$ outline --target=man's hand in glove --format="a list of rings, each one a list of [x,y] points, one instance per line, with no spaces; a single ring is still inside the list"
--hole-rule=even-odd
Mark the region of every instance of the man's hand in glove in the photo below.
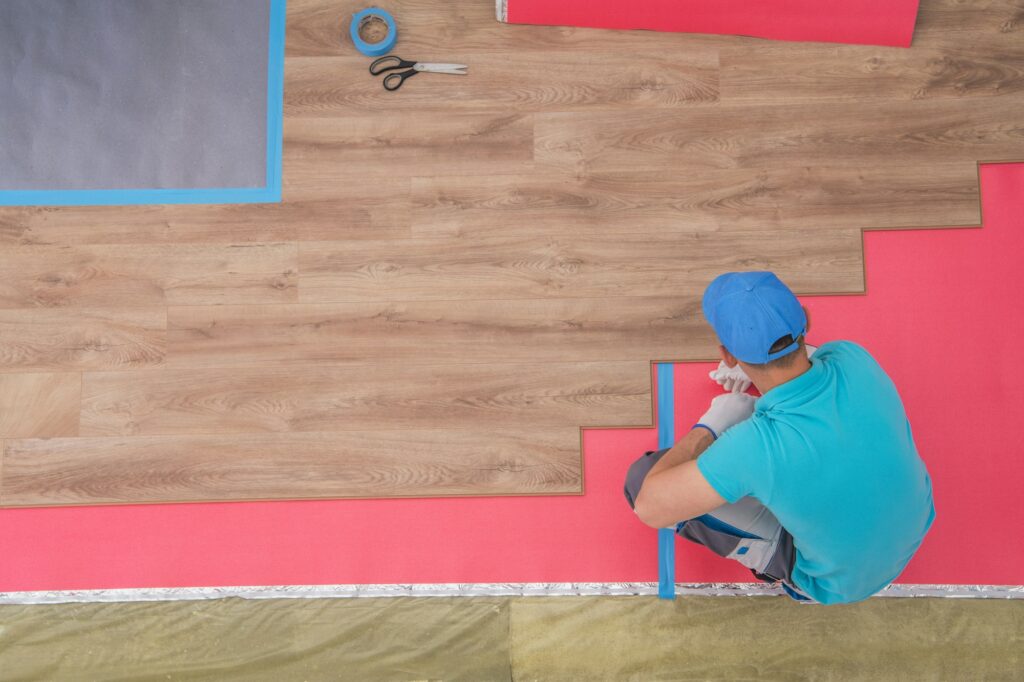
[[[717,440],[725,431],[748,418],[752,415],[757,398],[745,393],[726,393],[713,399],[709,410],[703,415],[695,426],[707,429]]]
[[[753,383],[738,363],[735,367],[728,367],[724,361],[721,361],[718,368],[709,373],[709,377],[714,381],[722,386],[725,391],[742,393],[746,391]],[[817,347],[809,345],[804,345],[809,359],[817,349]]]

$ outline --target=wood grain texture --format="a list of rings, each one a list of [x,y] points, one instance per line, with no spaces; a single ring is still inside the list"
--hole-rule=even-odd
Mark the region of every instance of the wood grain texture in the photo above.
[[[288,1],[282,204],[0,208],[0,389],[2,396],[0,505],[355,496],[570,493],[581,491],[580,426],[651,425],[650,361],[708,359],[717,345],[700,312],[700,295],[710,277],[725,269],[774,268],[801,293],[858,293],[863,287],[862,229],[979,225],[977,161],[1024,160],[1024,4],[1019,0],[930,0],[922,5],[913,49],[785,43],[738,37],[500,25],[489,1],[380,0],[401,22],[400,56],[417,60],[467,63],[469,76],[419,75],[396,93],[385,93],[345,35],[356,1]]]
[[[397,430],[318,433],[208,436],[7,440],[4,448],[0,504],[14,506],[257,499],[291,497],[312,498],[450,495],[577,494],[582,492],[579,429],[564,427],[530,432],[485,428],[474,431],[444,430]]]
[[[772,270],[798,290],[863,291],[860,230],[823,234],[819,231],[789,232],[785,241],[772,232],[738,233],[591,234],[560,238],[486,236],[477,238],[426,238],[380,242],[311,242],[302,244],[300,267],[303,273],[302,302],[326,302],[397,300],[427,300],[633,297],[638,290],[652,296],[670,297],[681,291],[698,290],[722,271],[748,268]],[[636,261],[624,268],[621,255],[626,250]],[[694,266],[680,268],[684,261]]]
[[[418,114],[397,113],[386,116],[333,118],[302,118],[286,120],[284,130],[284,169],[290,194],[303,198],[330,196],[338,184],[356,182],[379,182],[397,196],[408,195],[408,177],[419,175],[501,172],[507,170],[527,171],[533,165],[533,119],[530,115],[509,114],[424,117]]]
[[[399,98],[382,88],[380,80],[365,77],[366,61],[363,57],[296,57],[288,62],[289,87],[285,104],[286,115],[315,117],[351,115],[384,109],[413,113],[455,107],[464,112],[567,111],[598,107],[619,109],[692,106],[718,102],[718,50],[704,46],[682,53],[645,50],[633,52],[627,60],[617,53],[569,52],[445,53],[445,61],[472,64],[473,79],[425,73],[407,84]],[[418,87],[422,78],[438,79],[428,87]]]
[[[525,431],[571,425],[646,425],[652,423],[651,382],[647,361],[623,362],[588,362],[450,365],[316,365],[205,370],[199,369],[88,373],[84,376],[81,435],[186,435],[192,433],[231,433],[424,429],[430,428],[471,429],[485,424],[496,427],[519,427]]]
[[[295,244],[266,244],[255,243],[221,246],[200,245],[124,246],[21,246],[0,250],[0,308],[91,306],[189,305],[223,303],[280,303],[297,299],[298,250]]]
[[[855,167],[892,164],[906,166],[908,161],[920,164],[1024,159],[1024,119],[1018,116],[1022,97],[994,97],[978,100],[865,101],[855,106],[845,103],[820,103],[811,107],[787,104],[754,106],[722,105],[716,109],[696,108],[676,111],[654,110],[635,113],[627,119],[613,112],[536,114],[536,158],[539,164],[583,176],[595,172],[650,170],[675,173],[707,168],[736,168],[759,169],[815,165],[847,165]],[[590,135],[580,135],[581,128],[589,129]]]
[[[301,187],[295,187],[286,173],[283,185],[284,203],[203,206],[177,205],[114,207],[0,207],[0,245],[77,245],[232,244],[294,241],[308,239],[345,239],[380,238],[409,236],[409,203],[403,179],[386,183],[335,182],[328,186],[329,192],[314,188],[306,193],[331,196],[300,200]]]
[[[165,357],[167,313],[165,308],[134,308],[100,309],[83,308],[79,309],[36,309],[0,310],[0,372],[130,368],[154,366],[163,363]]]
[[[168,367],[216,367],[257,366],[268,362],[285,365],[315,362],[366,363],[466,364],[504,362],[612,361],[677,358],[707,353],[713,335],[701,316],[699,299],[678,296],[667,298],[623,298],[624,306],[611,306],[603,298],[386,302],[371,303],[297,304],[270,306],[205,306],[170,309],[168,321]]]
[[[0,374],[0,438],[43,438],[77,436],[79,431],[80,397],[82,383],[80,373],[38,373]]]
[[[982,53],[994,53],[998,51],[1020,49],[1024,43],[1024,2],[1016,0],[934,0],[921,3],[914,39],[914,47],[952,50],[961,47],[975,48]]]
[[[716,169],[684,174],[641,171],[591,174],[578,179],[554,171],[526,175],[446,176],[412,179],[412,231],[416,236],[557,235],[577,240],[594,234],[657,233],[684,239],[695,231],[764,230],[780,235],[823,233],[838,230],[889,227],[972,225],[980,223],[977,170],[973,164],[939,163],[929,166],[927,182],[923,183],[918,166],[817,167],[770,168],[752,172],[746,169]],[[767,235],[748,235],[751,253]]]
[[[967,44],[954,49],[913,49],[908,52],[864,46],[778,45],[725,48],[721,52],[721,94],[724,102],[757,104],[807,102],[845,102],[855,105],[864,101],[981,98],[1019,94],[1024,88],[1024,36],[1018,50],[975,52],[979,47]],[[845,83],[843,88],[830,87],[837,79]]]

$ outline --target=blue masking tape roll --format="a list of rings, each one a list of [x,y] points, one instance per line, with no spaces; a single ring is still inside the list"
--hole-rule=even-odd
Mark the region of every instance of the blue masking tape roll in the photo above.
[[[371,7],[360,11],[353,16],[350,26],[350,36],[356,48],[364,55],[374,57],[382,56],[389,53],[397,42],[397,28],[393,18],[387,11],[377,8]],[[375,43],[368,43],[360,37],[359,32],[362,25],[374,18],[384,21],[388,29],[387,35],[382,41]]]

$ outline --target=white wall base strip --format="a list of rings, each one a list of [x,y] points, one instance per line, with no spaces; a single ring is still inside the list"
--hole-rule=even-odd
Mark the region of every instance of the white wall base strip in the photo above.
[[[420,597],[589,596],[658,596],[658,583],[486,583],[270,586],[117,589],[99,590],[0,592],[0,605],[200,600],[231,598],[256,599],[305,598]],[[902,584],[889,586],[875,597],[918,597],[1024,599],[1024,585],[923,585]],[[676,587],[677,596],[784,596],[782,590],[766,584],[748,583],[678,583]]]

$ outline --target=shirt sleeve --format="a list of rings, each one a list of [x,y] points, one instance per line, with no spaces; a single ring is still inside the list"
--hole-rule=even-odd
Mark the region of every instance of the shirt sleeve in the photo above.
[[[765,448],[753,418],[729,429],[697,458],[697,468],[715,491],[731,504],[746,496],[752,495],[763,501],[769,498],[770,488],[772,478],[768,453]]]

